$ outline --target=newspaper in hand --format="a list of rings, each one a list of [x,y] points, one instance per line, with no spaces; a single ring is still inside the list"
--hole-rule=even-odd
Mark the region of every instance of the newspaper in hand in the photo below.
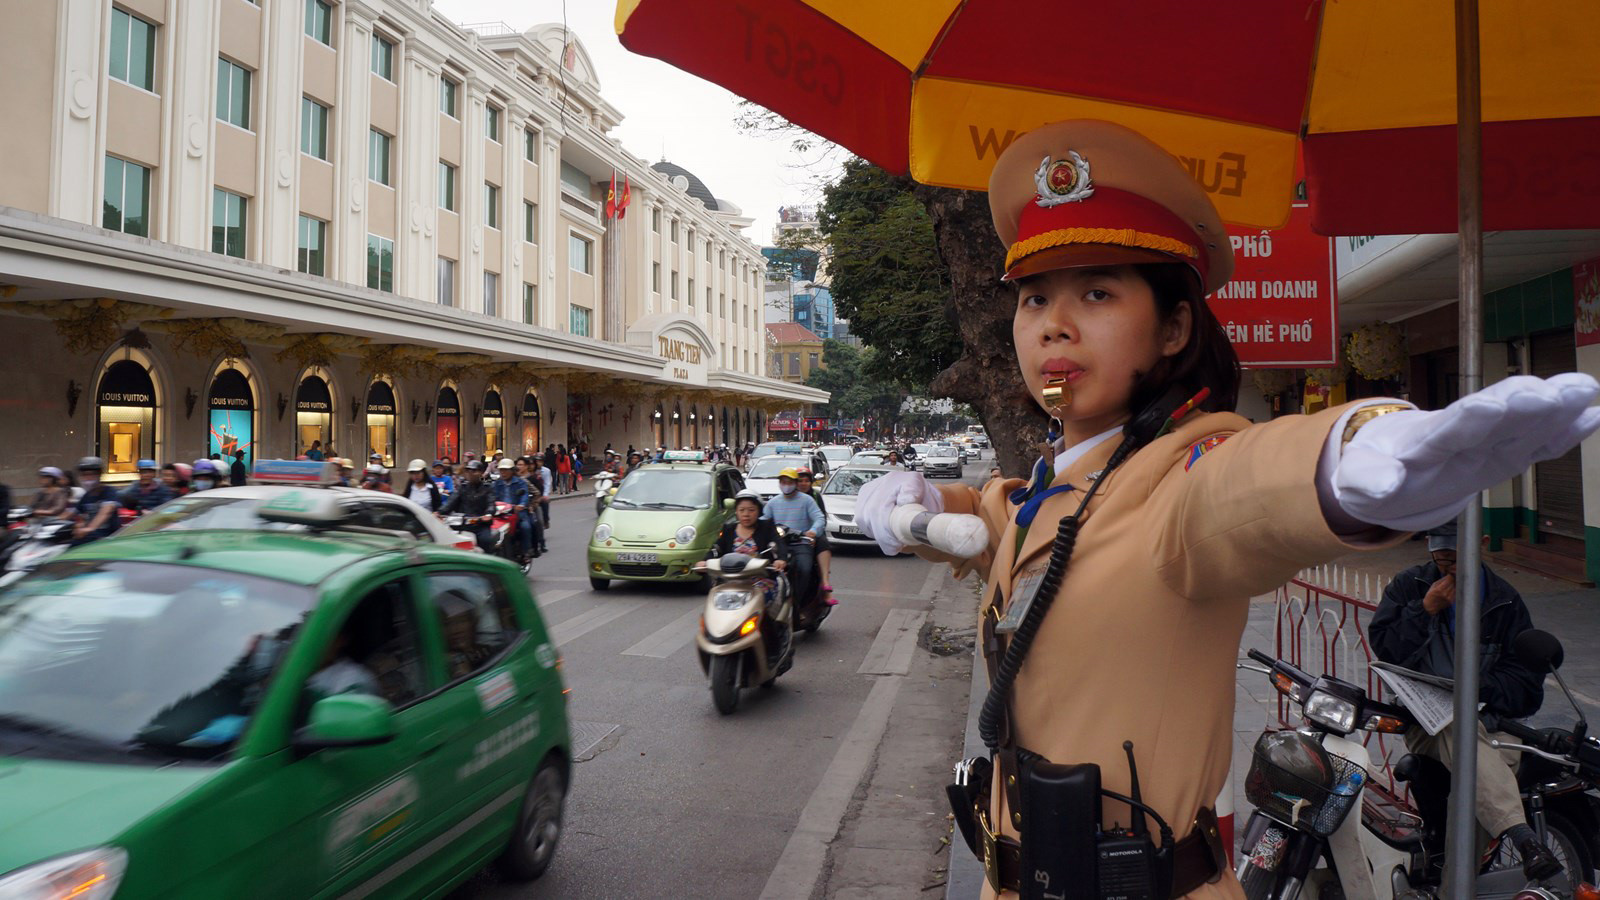
[[[1454,715],[1453,680],[1418,672],[1384,662],[1375,661],[1369,666],[1395,695],[1395,700],[1409,712],[1430,736],[1436,736],[1451,724]]]

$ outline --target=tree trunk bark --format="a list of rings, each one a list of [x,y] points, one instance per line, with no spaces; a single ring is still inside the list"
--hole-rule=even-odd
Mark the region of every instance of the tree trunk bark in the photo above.
[[[1005,250],[994,232],[986,193],[918,185],[914,192],[932,217],[938,251],[949,272],[951,292],[946,308],[963,342],[963,355],[934,379],[930,393],[974,406],[985,427],[1003,475],[1026,478],[1044,437],[1048,419],[1029,393],[1020,372],[1012,336],[1012,325],[1016,304],[1015,290],[1001,282]]]

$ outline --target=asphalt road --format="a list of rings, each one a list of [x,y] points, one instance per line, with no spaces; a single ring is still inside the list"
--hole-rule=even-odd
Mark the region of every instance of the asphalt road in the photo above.
[[[563,654],[576,752],[580,753],[566,810],[565,831],[552,868],[531,886],[501,882],[493,872],[483,872],[452,894],[452,900],[503,898],[754,898],[762,895],[809,800],[839,788],[824,777],[852,726],[889,712],[867,703],[874,681],[858,672],[891,609],[923,596],[943,570],[914,557],[885,558],[876,548],[836,548],[832,579],[840,604],[815,635],[801,635],[795,666],[770,690],[746,689],[736,714],[724,717],[716,713],[692,643],[704,597],[691,586],[660,587],[615,581],[607,593],[591,592],[584,572],[586,543],[596,516],[591,498],[554,501],[548,553],[534,564],[535,594]],[[968,462],[963,480],[978,485],[988,472],[987,459]],[[951,728],[960,731],[966,710],[951,709]]]

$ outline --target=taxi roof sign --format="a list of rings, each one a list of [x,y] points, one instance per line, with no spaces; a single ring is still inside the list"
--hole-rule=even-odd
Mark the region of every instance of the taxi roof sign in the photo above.
[[[334,528],[344,523],[350,513],[342,503],[338,492],[305,490],[286,490],[257,507],[257,516],[267,521],[301,525],[316,529]]]
[[[337,482],[339,475],[337,466],[331,462],[311,460],[257,459],[252,477],[256,483],[293,484],[307,486],[327,486]]]
[[[663,457],[663,461],[670,462],[691,462],[702,463],[706,461],[706,455],[703,451],[693,450],[669,450],[664,453]]]

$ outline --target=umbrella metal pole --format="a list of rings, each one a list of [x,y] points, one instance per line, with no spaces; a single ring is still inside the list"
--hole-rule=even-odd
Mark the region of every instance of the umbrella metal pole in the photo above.
[[[1447,830],[1446,883],[1451,897],[1472,897],[1476,872],[1477,711],[1479,687],[1478,660],[1482,574],[1480,562],[1481,505],[1476,496],[1459,518],[1456,585],[1455,634],[1454,755]],[[1455,0],[1457,106],[1460,392],[1463,397],[1482,387],[1482,228],[1481,113],[1478,0]],[[1464,452],[1474,452],[1474,448],[1459,448]]]

